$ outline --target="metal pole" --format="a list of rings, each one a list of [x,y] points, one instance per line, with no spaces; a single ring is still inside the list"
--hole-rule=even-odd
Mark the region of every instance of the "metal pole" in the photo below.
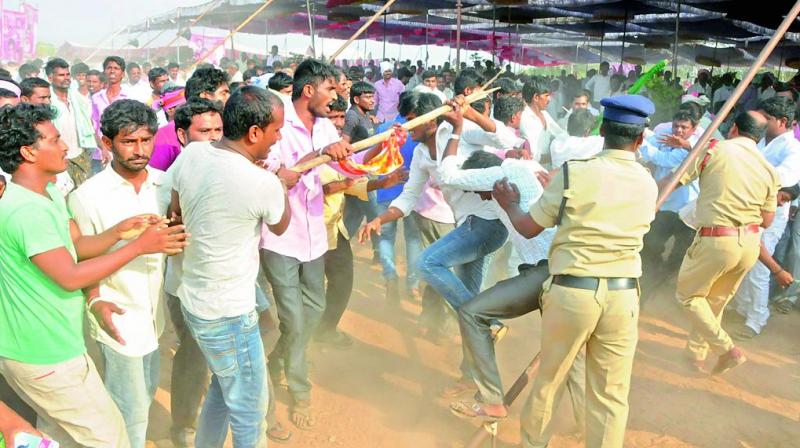
[[[180,23],[180,9],[177,9],[176,16],[176,22],[177,32],[179,35],[181,30]],[[180,64],[180,42],[176,47],[176,63]]]
[[[624,63],[625,44],[627,32],[628,18],[628,11],[626,7],[625,11],[625,15],[622,40],[620,60],[620,71],[622,71],[622,67]]]
[[[604,20],[602,23],[601,33],[600,48],[600,61],[602,64],[603,58],[604,42],[605,22]]]
[[[496,2],[493,2],[492,15],[492,58],[493,64],[496,64]]]
[[[677,77],[678,54],[679,34],[679,29],[681,10],[682,1],[678,0],[677,7],[677,12],[675,22],[675,35],[672,61],[673,59],[673,78]]]
[[[669,180],[668,184],[659,192],[657,207],[661,206],[677,185],[679,180],[688,169],[705,149],[713,134],[731,111],[764,63],[783,37],[788,29],[800,12],[800,0],[798,0],[789,12],[768,42],[762,50],[754,63],[719,111],[712,122],[707,128],[684,161]]]
[[[316,49],[314,32],[310,0],[306,0],[307,13],[308,19],[309,31],[310,33],[312,50],[315,58],[316,58]]]
[[[425,57],[426,69],[429,63],[429,36],[428,32],[429,26],[429,15],[426,11],[426,19],[425,40]]]
[[[386,31],[387,33],[386,24],[386,16],[384,13],[383,20],[383,48],[382,52],[383,54],[382,59],[386,59]]]
[[[460,64],[461,58],[460,60],[461,46],[461,23],[462,5],[461,0],[457,0],[457,18],[456,41],[456,65],[460,70]]]

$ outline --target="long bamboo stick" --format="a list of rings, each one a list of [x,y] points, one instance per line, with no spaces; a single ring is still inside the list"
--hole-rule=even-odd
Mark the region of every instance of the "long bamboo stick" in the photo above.
[[[190,28],[196,24],[218,5],[219,5],[220,1],[214,1],[197,17],[194,19],[187,25],[181,29],[179,31],[173,39],[167,44],[163,47],[169,47],[177,41],[181,36],[184,31]],[[142,46],[144,48],[155,40],[162,33],[160,33]]]
[[[409,130],[437,118],[453,109],[448,105],[444,105],[440,107],[406,122],[400,126],[405,129]],[[394,131],[390,129],[381,133],[360,141],[352,145],[354,152],[360,152],[383,142],[389,139]],[[292,167],[291,170],[297,172],[304,172],[311,169],[329,162],[333,159],[327,155],[322,155],[303,163]],[[480,89],[465,98],[465,103],[470,104],[484,98],[500,88],[494,88],[487,90]]]
[[[800,0],[798,0],[794,5],[763,49],[747,73],[720,110],[712,122],[707,128],[684,161],[679,167],[659,194],[656,208],[660,208],[678,184],[679,180],[688,169],[705,149],[711,137],[734,107],[755,76],[796,18],[800,12]]]
[[[105,38],[99,43],[98,43],[96,48],[86,57],[85,62],[87,62],[99,52],[103,45],[105,45],[109,40],[113,40],[117,36],[130,28],[128,27],[123,27]]]
[[[330,57],[329,61],[332,62],[356,39],[376,20],[397,0],[390,0],[382,7],[366,22],[336,51]]]
[[[226,41],[242,29],[257,16],[267,8],[274,0],[266,0],[263,4],[233,30],[222,40],[219,42],[194,63],[191,67],[190,71],[196,67],[212,54],[219,48],[224,45]]]

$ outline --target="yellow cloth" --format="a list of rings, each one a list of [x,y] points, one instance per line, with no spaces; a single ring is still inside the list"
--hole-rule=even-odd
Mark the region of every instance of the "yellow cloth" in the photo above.
[[[697,202],[695,221],[699,227],[714,226],[738,227],[750,224],[762,224],[761,211],[774,212],[776,208],[777,195],[780,180],[775,170],[758,149],[755,142],[749,138],[739,137],[718,143],[701,155],[679,181],[684,185],[699,177],[700,192]]]
[[[550,274],[566,274],[585,277],[618,277],[637,278],[641,276],[641,261],[639,253],[642,247],[643,238],[655,216],[657,185],[646,169],[636,162],[634,153],[620,150],[604,150],[595,157],[584,161],[569,162],[569,189],[564,191],[563,170],[555,175],[539,200],[531,206],[530,213],[535,222],[544,227],[555,226],[562,198],[567,197],[565,212],[561,223],[556,231],[549,253]]]
[[[368,180],[360,177],[354,185],[347,189],[331,194],[324,195],[324,218],[326,226],[328,238],[328,250],[334,250],[337,246],[338,237],[337,233],[340,232],[347,239],[351,238],[348,233],[344,224],[344,194],[355,196],[364,201],[368,200],[367,193],[367,188]],[[333,182],[347,180],[345,176],[327,165],[321,165],[318,172],[323,186]]]

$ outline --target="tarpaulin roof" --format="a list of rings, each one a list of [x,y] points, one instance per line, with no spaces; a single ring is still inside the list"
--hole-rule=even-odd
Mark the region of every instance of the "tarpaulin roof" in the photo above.
[[[686,60],[694,60],[699,53],[710,52],[724,64],[745,65],[770,36],[793,4],[794,0],[770,0],[761,7],[748,0],[463,0],[461,22],[462,47],[496,52],[499,56],[521,58],[523,54],[532,55],[535,62],[545,65],[566,62],[597,62],[601,45],[606,55],[620,54],[638,55],[647,60],[663,58],[673,44],[676,18],[680,17],[678,37],[681,43],[679,55]],[[372,24],[362,38],[414,45],[456,46],[457,0],[396,0],[384,17]],[[200,25],[232,30],[264,2],[253,0],[215,0],[190,7],[178,8],[133,27],[134,31],[181,27],[210,8]],[[385,2],[346,0],[309,0],[316,36],[347,39]],[[309,33],[307,0],[276,0],[260,15],[241,31],[256,34]],[[800,55],[800,24],[795,23],[785,37],[783,55]],[[510,47],[524,46],[524,52]],[[588,49],[582,56],[581,47]]]

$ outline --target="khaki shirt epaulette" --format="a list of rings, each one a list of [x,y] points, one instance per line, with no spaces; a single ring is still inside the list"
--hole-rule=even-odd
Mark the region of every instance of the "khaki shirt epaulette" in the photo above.
[[[680,183],[684,185],[699,178],[700,193],[697,200],[696,221],[699,226],[706,227],[714,226],[737,227],[752,224],[761,224],[762,220],[761,211],[770,212],[777,210],[777,192],[780,188],[778,175],[774,168],[764,157],[753,140],[745,137],[739,137],[710,144],[681,178]]]
[[[544,227],[553,227],[556,223],[562,198],[567,198],[564,213],[553,240],[549,255],[550,274],[566,274],[585,277],[639,277],[641,273],[640,253],[643,237],[655,216],[657,193],[657,186],[652,176],[636,161],[634,152],[618,150],[604,150],[595,157],[589,159],[569,162],[569,187],[565,192],[563,182],[563,172],[558,172],[550,182],[539,201],[532,205],[530,212],[535,222]]]

